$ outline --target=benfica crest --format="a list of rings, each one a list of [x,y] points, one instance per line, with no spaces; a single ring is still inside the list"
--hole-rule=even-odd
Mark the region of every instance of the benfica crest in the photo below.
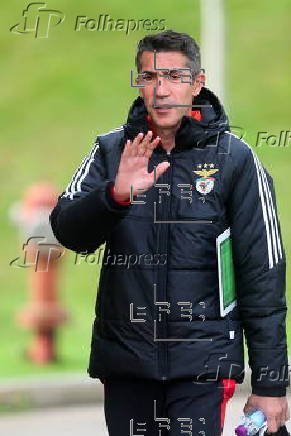
[[[204,168],[202,168],[202,163],[197,166],[203,169],[199,170],[193,172],[201,177],[196,180],[196,190],[202,194],[206,195],[207,194],[212,190],[214,186],[215,178],[210,176],[220,170],[216,168],[213,168],[215,164],[204,164]],[[206,169],[208,165],[212,169]]]

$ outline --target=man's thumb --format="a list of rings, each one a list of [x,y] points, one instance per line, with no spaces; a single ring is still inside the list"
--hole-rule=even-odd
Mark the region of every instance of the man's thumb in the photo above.
[[[156,168],[156,178],[158,178],[169,168],[170,164],[169,162],[163,162],[159,164],[158,164]],[[153,172],[154,174],[154,171]]]
[[[244,414],[247,414],[253,411],[254,409],[254,407],[249,406],[245,405],[243,409]]]

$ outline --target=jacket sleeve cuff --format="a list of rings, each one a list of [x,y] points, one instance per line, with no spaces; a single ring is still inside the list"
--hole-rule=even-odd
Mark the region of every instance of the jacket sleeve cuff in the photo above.
[[[114,195],[114,184],[111,184],[110,187],[110,192],[111,196],[116,203],[123,205],[129,205],[131,204],[130,199],[126,201],[124,201],[116,200],[115,196]]]
[[[282,397],[286,396],[286,387],[261,387],[252,387],[252,394],[259,395],[257,396],[276,397]]]
[[[126,202],[120,202],[115,200],[113,196],[114,182],[115,181],[111,181],[109,182],[108,182],[105,190],[105,194],[107,202],[111,210],[118,212],[121,211],[126,211],[130,208],[131,204],[131,202],[130,201]]]

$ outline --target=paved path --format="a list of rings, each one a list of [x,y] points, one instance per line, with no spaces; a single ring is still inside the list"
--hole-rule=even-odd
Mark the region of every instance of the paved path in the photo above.
[[[104,418],[103,406],[100,403],[96,405],[72,407],[65,407],[54,409],[41,409],[37,411],[8,414],[6,415],[0,415],[0,435],[3,436],[108,436]],[[225,428],[223,436],[234,436],[233,430],[237,423],[246,399],[242,396],[238,395],[233,397],[229,402],[226,414]],[[286,424],[290,433],[291,431],[291,420]]]

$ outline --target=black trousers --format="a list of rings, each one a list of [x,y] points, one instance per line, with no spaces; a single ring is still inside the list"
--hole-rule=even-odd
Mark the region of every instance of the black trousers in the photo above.
[[[215,381],[207,381],[198,383],[191,380],[157,381],[141,379],[105,379],[104,384],[104,410],[109,436],[187,436],[222,436],[225,414],[225,409],[228,399],[232,397],[235,389],[235,380],[222,379]]]

